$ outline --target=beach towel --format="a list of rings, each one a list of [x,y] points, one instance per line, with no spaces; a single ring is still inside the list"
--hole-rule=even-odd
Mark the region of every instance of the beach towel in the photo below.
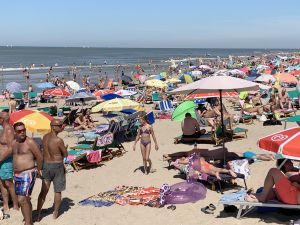
[[[89,163],[97,163],[101,161],[101,156],[102,150],[96,150],[98,151],[93,151],[87,154],[87,159]]]
[[[237,160],[229,161],[228,163],[228,167],[229,165],[230,169],[236,173],[243,174],[245,177],[246,180],[250,175],[250,169],[248,159],[244,159],[242,160]]]
[[[113,133],[110,132],[102,136],[98,137],[97,141],[96,146],[101,147],[111,144],[113,141]]]

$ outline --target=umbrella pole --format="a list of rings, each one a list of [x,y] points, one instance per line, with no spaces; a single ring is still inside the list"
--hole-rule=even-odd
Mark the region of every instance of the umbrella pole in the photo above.
[[[219,90],[220,97],[221,113],[221,121],[222,137],[222,145],[224,152],[224,167],[225,165],[226,158],[225,145],[225,135],[224,126],[223,111],[222,95],[222,90]]]

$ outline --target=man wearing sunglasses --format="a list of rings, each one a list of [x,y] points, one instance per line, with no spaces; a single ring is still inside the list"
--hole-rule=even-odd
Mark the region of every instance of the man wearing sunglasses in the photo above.
[[[12,144],[14,173],[15,191],[18,197],[18,201],[25,221],[25,225],[33,225],[32,214],[32,205],[30,200],[30,196],[32,192],[35,182],[37,175],[41,176],[42,160],[42,153],[33,139],[26,136],[26,129],[24,123],[20,122],[14,123],[15,139]]]
[[[65,190],[66,186],[66,178],[64,164],[63,160],[68,154],[63,140],[57,135],[64,130],[64,125],[62,121],[58,119],[55,119],[50,122],[51,127],[51,131],[43,137],[43,178],[42,188],[38,198],[37,212],[37,216],[36,220],[38,221],[41,219],[40,216],[41,211],[52,181],[53,183],[55,193],[54,198],[54,205],[53,218],[55,219],[59,216],[59,212],[61,201],[61,192]]]
[[[3,202],[4,219],[9,217],[8,211],[9,211],[9,195],[10,193],[13,203],[14,209],[18,209],[18,201],[17,197],[15,193],[13,181],[13,164],[12,151],[11,146],[14,139],[14,131],[13,127],[9,123],[9,114],[6,112],[0,112],[0,124],[3,128],[2,132],[0,136],[0,184]]]

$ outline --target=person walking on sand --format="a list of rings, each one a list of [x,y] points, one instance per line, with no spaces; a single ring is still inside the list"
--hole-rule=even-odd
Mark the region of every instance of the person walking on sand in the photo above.
[[[61,203],[61,192],[65,190],[66,186],[66,178],[63,160],[68,154],[63,140],[57,135],[64,130],[64,125],[62,121],[58,119],[51,120],[51,131],[43,137],[43,177],[42,188],[38,198],[37,211],[37,221],[40,221],[40,216],[43,205],[51,184],[53,181],[55,195],[54,196],[54,205],[53,218],[56,219],[59,215],[59,211]]]
[[[24,123],[18,122],[13,125],[16,139],[12,142],[13,160],[14,174],[15,192],[18,197],[18,201],[24,218],[25,225],[33,225],[32,214],[32,206],[30,198],[35,183],[36,177],[39,175],[41,178],[42,155],[40,150],[37,145],[33,139],[26,136],[26,129]]]
[[[140,138],[140,145],[143,162],[144,169],[144,173],[147,175],[150,171],[152,173],[156,171],[153,169],[152,168],[152,163],[149,157],[150,156],[151,146],[151,135],[150,137],[151,134],[155,144],[155,149],[157,150],[159,149],[158,146],[157,142],[152,126],[147,122],[146,117],[142,117],[144,118],[140,118],[141,127],[139,128],[136,139],[134,144],[133,149],[135,152],[136,145]],[[149,168],[148,166],[147,164],[149,164]]]
[[[0,185],[3,201],[3,218],[10,218],[8,213],[9,209],[9,195],[11,196],[13,203],[13,208],[18,211],[18,200],[15,191],[13,181],[13,165],[12,150],[11,146],[14,139],[14,132],[13,128],[9,123],[9,114],[6,112],[0,112],[0,124],[4,128],[0,136],[0,181],[1,187]]]

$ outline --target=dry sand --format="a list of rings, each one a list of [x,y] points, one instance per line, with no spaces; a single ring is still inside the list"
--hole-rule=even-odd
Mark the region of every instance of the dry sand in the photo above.
[[[234,218],[235,214],[226,214],[222,213],[223,205],[218,205],[221,194],[208,189],[207,196],[205,199],[192,204],[177,205],[177,209],[173,211],[165,208],[153,208],[142,206],[124,206],[114,205],[110,207],[104,207],[98,208],[90,206],[79,206],[78,202],[92,195],[109,190],[119,185],[149,186],[160,187],[163,183],[173,184],[183,181],[178,178],[174,178],[177,172],[166,168],[168,164],[162,160],[164,154],[193,149],[191,145],[178,144],[178,145],[173,144],[173,138],[180,134],[180,123],[169,121],[171,120],[157,120],[154,126],[155,133],[159,144],[159,151],[152,150],[151,157],[156,172],[147,176],[137,169],[142,165],[141,155],[138,147],[136,152],[132,151],[133,142],[124,144],[127,153],[121,157],[104,163],[104,165],[96,168],[84,170],[67,174],[67,189],[63,193],[63,203],[61,216],[56,220],[52,220],[51,210],[53,199],[53,189],[51,187],[44,206],[45,210],[41,222],[34,224],[49,225],[74,225],[83,224],[87,225],[104,224],[110,225],[127,224],[161,225],[170,224],[175,225],[192,224],[226,224],[230,225],[237,224],[262,224],[266,223],[271,224],[287,224],[291,217],[276,213],[266,213],[264,214],[252,213],[240,220]],[[283,126],[272,126],[264,127],[261,122],[257,121],[252,125],[245,125],[241,124],[238,126],[249,128],[248,138],[225,143],[230,151],[239,152],[250,150],[256,152],[261,152],[257,146],[257,142],[258,138],[279,130],[283,129]],[[275,162],[255,162],[251,167],[251,176],[247,181],[248,187],[257,188],[262,186],[264,179],[269,168],[274,167]],[[0,222],[2,224],[22,224],[22,217],[21,212],[11,211],[11,218]],[[37,179],[32,196],[33,209],[36,209],[37,199],[41,186],[41,180]],[[214,215],[205,215],[200,209],[210,203],[216,204],[217,208]],[[77,138],[71,137],[66,137],[67,133],[64,132],[59,135],[64,138],[65,143],[71,145],[75,144]],[[215,147],[211,144],[198,144],[198,148],[205,148],[214,149]],[[243,185],[243,181],[238,181],[238,184]],[[99,115],[94,115],[100,121]],[[289,126],[297,126],[294,124],[289,124]],[[235,189],[232,189],[225,192],[229,192]]]

